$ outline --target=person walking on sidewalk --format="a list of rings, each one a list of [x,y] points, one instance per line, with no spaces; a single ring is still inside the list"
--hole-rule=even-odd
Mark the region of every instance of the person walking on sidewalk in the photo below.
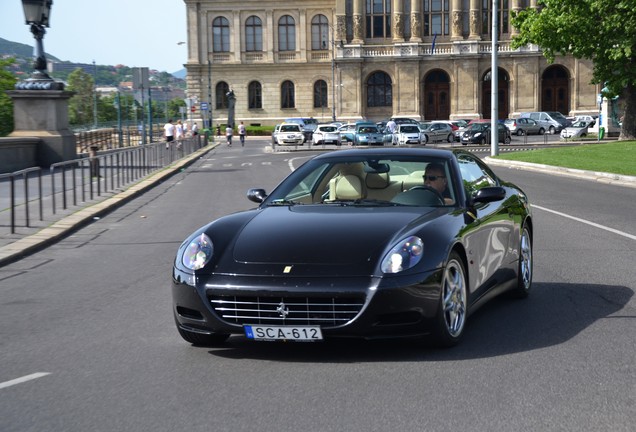
[[[175,127],[172,119],[169,119],[167,123],[164,126],[164,136],[166,140],[166,149],[170,148],[170,144],[174,141],[175,129]]]
[[[233,127],[232,129],[231,125],[227,125],[226,130],[226,136],[227,144],[230,148],[232,145]]]
[[[244,146],[246,133],[246,129],[243,122],[241,121],[238,127],[238,129],[241,145]]]

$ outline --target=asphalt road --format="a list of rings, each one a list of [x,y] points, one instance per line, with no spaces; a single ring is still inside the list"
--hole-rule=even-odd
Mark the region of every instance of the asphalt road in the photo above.
[[[494,171],[525,189],[535,206],[535,268],[533,292],[528,300],[497,299],[471,317],[463,343],[454,349],[440,350],[412,341],[373,342],[355,341],[308,344],[250,343],[242,337],[232,337],[225,346],[213,349],[192,347],[179,338],[172,319],[169,285],[171,261],[179,244],[192,230],[221,215],[253,207],[244,192],[257,185],[270,189],[310,153],[265,153],[266,141],[219,148],[145,194],[45,250],[0,269],[0,431],[14,431],[345,431],[632,431],[636,420],[636,271],[633,265],[636,239],[632,216],[636,189],[499,167]]]

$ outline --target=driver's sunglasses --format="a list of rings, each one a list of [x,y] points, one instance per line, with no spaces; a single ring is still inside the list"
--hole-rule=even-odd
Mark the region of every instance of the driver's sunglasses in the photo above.
[[[446,178],[446,176],[438,175],[428,175],[424,176],[424,178],[430,181],[435,181],[438,179],[442,179]]]

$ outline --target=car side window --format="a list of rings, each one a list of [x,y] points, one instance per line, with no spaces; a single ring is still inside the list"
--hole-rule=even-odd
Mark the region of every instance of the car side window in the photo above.
[[[462,182],[466,192],[466,196],[468,197],[472,196],[475,192],[484,187],[495,186],[498,184],[494,175],[486,167],[479,163],[477,159],[470,155],[463,154],[458,156],[458,160]]]

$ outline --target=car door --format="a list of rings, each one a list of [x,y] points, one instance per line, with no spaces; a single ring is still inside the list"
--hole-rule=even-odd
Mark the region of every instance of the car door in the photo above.
[[[485,203],[471,204],[470,199],[476,192],[485,187],[496,186],[501,186],[499,180],[493,172],[474,155],[462,152],[458,157],[461,179],[469,201],[466,206],[466,213],[467,225],[464,236],[464,243],[468,256],[469,267],[468,271],[473,300],[481,296],[490,288],[510,278],[513,258],[511,239],[514,227],[506,201],[506,197],[499,201]]]

